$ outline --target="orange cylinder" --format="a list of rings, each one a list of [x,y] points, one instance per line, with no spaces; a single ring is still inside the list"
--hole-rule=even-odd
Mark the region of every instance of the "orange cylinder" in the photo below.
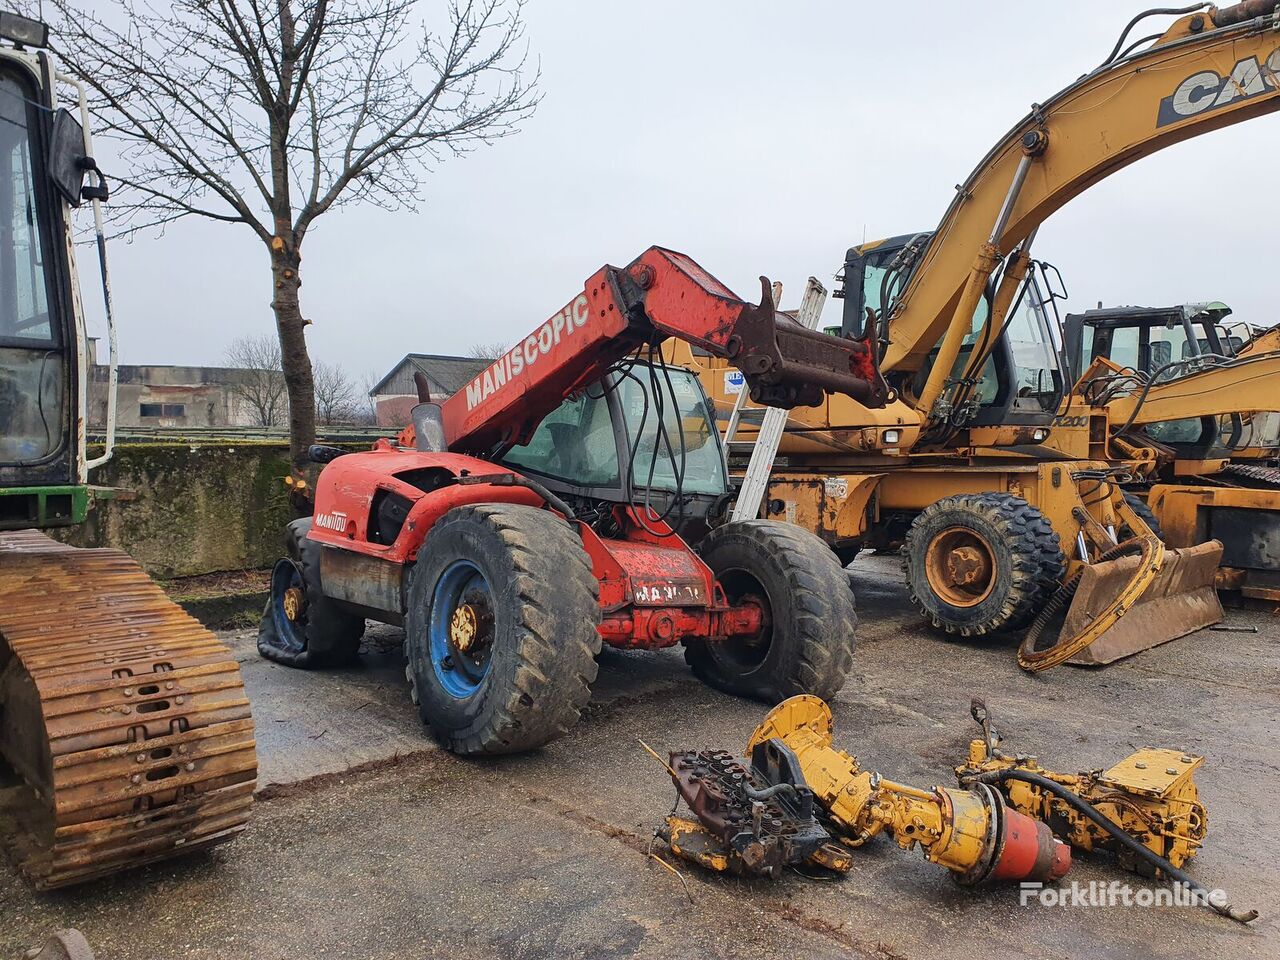
[[[1006,806],[1002,812],[1001,837],[997,849],[997,858],[988,876],[991,880],[1021,881],[1026,880],[1045,882],[1063,877],[1071,865],[1071,853],[1068,845],[1056,839],[1047,825]]]

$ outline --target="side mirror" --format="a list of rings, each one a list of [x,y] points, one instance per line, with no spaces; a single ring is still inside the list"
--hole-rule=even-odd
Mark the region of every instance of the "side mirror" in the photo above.
[[[48,167],[50,178],[59,195],[72,207],[79,207],[84,197],[84,181],[86,171],[93,168],[93,161],[85,153],[83,128],[74,115],[64,108],[60,108],[55,113],[50,133]]]

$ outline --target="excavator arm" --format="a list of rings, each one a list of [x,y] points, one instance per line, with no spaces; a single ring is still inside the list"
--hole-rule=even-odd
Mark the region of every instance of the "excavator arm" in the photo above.
[[[1133,162],[1175,143],[1280,109],[1280,13],[1277,0],[1250,0],[1230,7],[1209,9],[1178,19],[1156,42],[1134,52],[1120,52],[1033,110],[994,147],[962,185],[935,232],[923,248],[907,285],[880,324],[886,331],[882,366],[885,371],[915,372],[929,365],[932,348],[942,344],[914,404],[925,417],[945,415],[945,403],[937,408],[977,306],[997,265],[1021,246],[1026,248],[1040,224],[1056,210],[1097,182]],[[1003,319],[994,310],[988,322],[996,330]]]
[[[1136,426],[1182,419],[1275,411],[1280,408],[1280,397],[1275,388],[1280,379],[1280,353],[1270,353],[1214,364],[1168,382],[1135,384],[1126,393],[1109,398],[1106,405],[1111,423],[1120,432]],[[1114,365],[1099,358],[1085,375],[1096,377],[1109,369],[1113,376],[1116,372]]]
[[[877,368],[875,350],[864,340],[838,338],[806,329],[776,315],[770,283],[763,277],[760,304],[746,303],[686,255],[654,246],[624,268],[605,266],[588,279],[582,292],[440,406],[445,442],[452,452],[481,453],[526,442],[543,418],[566,399],[600,379],[611,367],[643,345],[675,337],[710,355],[727,359],[742,370],[754,401],[780,407],[817,406],[830,392],[848,395],[867,407],[883,407],[889,394]]]

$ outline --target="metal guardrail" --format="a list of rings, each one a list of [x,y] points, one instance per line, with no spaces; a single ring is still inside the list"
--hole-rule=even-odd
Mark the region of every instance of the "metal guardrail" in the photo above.
[[[225,441],[289,443],[289,433],[286,428],[239,426],[183,427],[117,426],[115,437],[118,443],[184,443],[207,444]],[[372,442],[378,439],[393,437],[399,432],[396,428],[360,426],[326,426],[317,428],[316,440],[339,443]],[[90,444],[102,444],[105,440],[105,430],[91,428],[86,436]]]

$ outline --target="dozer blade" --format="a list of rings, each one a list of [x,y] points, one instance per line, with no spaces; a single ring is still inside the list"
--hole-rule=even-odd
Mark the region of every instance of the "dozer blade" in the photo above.
[[[19,828],[14,838],[18,864],[40,889],[65,886],[217,844],[239,834],[248,820],[257,768],[252,718],[236,659],[216,637],[172,602],[130,557],[118,550],[70,548],[33,531],[0,533],[0,754],[26,783],[0,792]]]
[[[1124,615],[1088,646],[1066,661],[1071,664],[1095,666],[1107,664],[1220,622],[1224,617],[1214,584],[1224,548],[1219,541],[1211,542],[1178,550],[1166,550],[1163,564],[1147,588],[1130,605]],[[1062,636],[1075,636],[1131,582],[1141,561],[1136,555],[1086,566],[1063,625]]]

